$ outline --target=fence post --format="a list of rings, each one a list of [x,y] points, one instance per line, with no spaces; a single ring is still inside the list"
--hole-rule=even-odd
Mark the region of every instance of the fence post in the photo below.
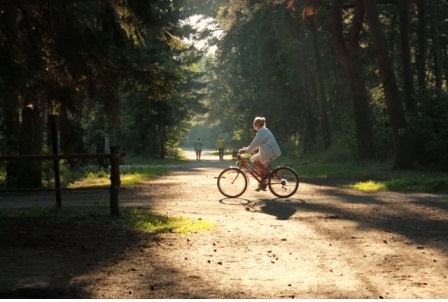
[[[120,146],[111,146],[110,149],[111,172],[110,181],[111,179],[110,194],[110,211],[111,209],[110,216],[120,216],[119,209],[119,201],[118,196],[121,183],[120,176],[120,171],[119,167],[121,151],[120,153]]]
[[[60,187],[60,175],[59,160],[54,158],[53,162],[54,170],[55,186],[56,202],[57,208],[61,208],[62,206]],[[59,151],[58,149],[59,142],[57,126],[56,115],[52,114],[50,114],[49,119],[50,117],[51,131],[52,143],[52,147],[53,155],[58,155]]]

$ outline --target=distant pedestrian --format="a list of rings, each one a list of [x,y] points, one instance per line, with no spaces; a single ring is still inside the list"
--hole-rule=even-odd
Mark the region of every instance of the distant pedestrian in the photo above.
[[[201,142],[200,138],[198,138],[194,146],[194,148],[196,155],[196,160],[200,160],[201,158],[202,148],[203,146]]]
[[[218,150],[219,156],[219,160],[223,160],[223,158],[226,146],[225,141],[221,138],[223,137],[219,137],[219,138],[217,142],[216,149]]]

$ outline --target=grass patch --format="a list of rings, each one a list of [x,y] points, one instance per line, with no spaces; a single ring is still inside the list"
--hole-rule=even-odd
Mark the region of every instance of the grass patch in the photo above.
[[[349,185],[348,187],[359,190],[364,191],[382,191],[386,189],[384,183],[370,180],[369,181],[363,182],[359,182],[352,185]]]
[[[24,210],[16,210],[0,211],[0,239],[10,238],[12,240],[25,236],[30,239],[37,242],[44,241],[48,238],[55,238],[51,234],[58,234],[61,236],[65,234],[64,238],[76,232],[76,237],[83,236],[86,230],[92,233],[119,234],[130,232],[140,232],[149,233],[158,236],[168,233],[173,233],[184,234],[207,230],[211,229],[215,227],[212,223],[202,220],[194,220],[189,218],[179,217],[170,217],[154,213],[147,209],[127,208],[122,208],[120,217],[110,217],[108,208],[87,208],[79,209],[75,208],[65,209],[52,209],[50,210],[37,207]]]
[[[394,170],[392,165],[390,162],[380,163],[373,162],[369,163],[343,162],[329,163],[310,160],[296,160],[293,165],[293,166],[299,174],[305,177],[313,179],[339,179],[347,181],[366,180],[372,180],[385,179],[383,178],[398,176],[404,172],[398,170]]]
[[[145,209],[125,209],[123,216],[126,217],[126,224],[128,229],[134,230],[147,231],[159,233],[163,233],[172,232],[184,234],[211,229],[215,227],[213,224],[201,219],[197,220],[181,217],[169,217],[153,213]]]
[[[420,175],[422,174],[411,177],[407,177],[405,176],[401,178],[391,179],[385,182],[386,187],[388,190],[399,191],[409,191],[429,193],[438,192],[448,193],[448,176],[438,175]]]
[[[415,175],[413,178],[406,175],[401,176],[396,176],[393,178],[381,181],[375,181],[371,180],[359,182],[346,186],[349,188],[365,191],[387,191],[410,192],[435,193],[444,193],[448,192],[448,176],[432,175],[428,177],[423,175]]]
[[[448,177],[447,173],[429,171],[424,169],[400,170],[395,168],[393,162],[370,162],[358,163],[353,161],[339,162],[328,162],[310,159],[306,160],[302,159],[293,161],[293,168],[298,172],[301,177],[306,178],[312,182],[314,180],[331,180],[332,183],[353,189],[365,191],[388,191],[411,192],[434,193],[448,193]]]
[[[164,167],[151,167],[149,168],[132,168],[120,171],[121,186],[126,186],[142,184],[145,181],[155,176],[164,175],[170,172],[171,169]],[[90,172],[83,176],[78,176],[79,178],[75,180],[68,184],[67,188],[94,187],[106,187],[110,186],[110,175],[103,171],[96,171],[94,172]]]
[[[186,160],[181,149],[177,149],[173,153],[165,157],[167,158],[149,157],[144,157],[131,155],[127,155],[123,160],[123,164],[128,165],[161,165],[176,164],[181,163],[181,162]]]

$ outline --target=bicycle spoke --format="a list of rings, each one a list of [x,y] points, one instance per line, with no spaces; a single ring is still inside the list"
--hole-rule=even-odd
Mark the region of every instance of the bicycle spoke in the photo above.
[[[247,179],[245,174],[240,169],[236,168],[227,168],[221,172],[221,173],[218,177],[218,189],[224,196],[232,198],[239,197],[244,193],[247,188]]]
[[[293,195],[297,191],[299,184],[299,180],[298,176],[294,170],[290,168],[286,167],[277,167],[272,173],[268,185],[270,190],[275,196],[283,198],[289,197]]]

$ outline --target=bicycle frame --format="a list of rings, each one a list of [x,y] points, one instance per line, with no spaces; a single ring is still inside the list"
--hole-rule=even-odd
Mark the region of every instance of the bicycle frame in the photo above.
[[[236,166],[233,166],[239,169],[244,173],[247,174],[243,171],[242,167],[243,168],[251,175],[256,179],[259,184],[261,183],[262,179],[260,175],[258,173],[249,163],[241,154],[238,154],[237,157],[238,160]]]
[[[258,171],[242,155],[238,154],[237,156],[238,160],[236,164],[224,169],[217,178],[218,179],[217,183],[219,191],[225,196],[231,198],[235,198],[241,196],[247,190],[250,179],[249,174],[258,182],[259,186],[255,191],[266,190],[266,187],[276,196],[280,198],[286,198],[291,196],[296,193],[299,183],[299,178],[296,172],[291,167],[280,166],[273,168],[270,164],[268,167],[268,173],[265,177],[261,177]]]

